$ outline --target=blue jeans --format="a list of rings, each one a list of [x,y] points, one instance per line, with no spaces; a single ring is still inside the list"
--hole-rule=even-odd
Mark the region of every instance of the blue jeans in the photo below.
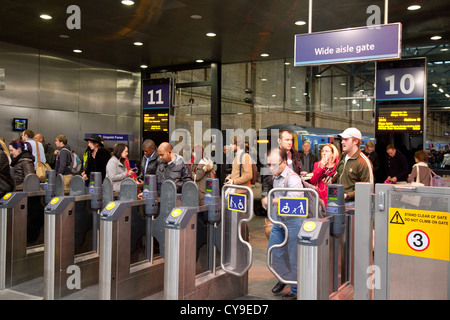
[[[285,280],[293,281],[297,281],[297,236],[301,227],[304,218],[292,217],[293,218],[288,218],[283,221],[288,230],[289,235],[287,244],[283,247],[273,249],[271,253],[272,259],[272,266],[277,273]],[[282,243],[285,238],[285,231],[283,227],[275,224],[273,224],[269,240],[268,247]],[[290,290],[291,294],[297,295],[297,285],[291,285]]]

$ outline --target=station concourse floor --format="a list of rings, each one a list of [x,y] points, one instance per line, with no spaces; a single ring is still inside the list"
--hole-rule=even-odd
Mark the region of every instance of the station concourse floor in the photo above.
[[[252,266],[248,272],[249,283],[248,284],[248,294],[239,298],[241,300],[283,300],[282,295],[290,290],[287,285],[282,293],[275,295],[270,291],[277,282],[276,278],[269,270],[266,263],[266,254],[268,241],[264,232],[265,216],[255,216],[249,224],[250,230],[250,237],[249,241],[253,249],[253,261]],[[4,290],[0,290],[0,300],[42,300],[43,294],[43,277],[37,278]],[[98,285],[94,285],[62,298],[61,300],[98,300]],[[161,293],[160,297],[163,297]]]

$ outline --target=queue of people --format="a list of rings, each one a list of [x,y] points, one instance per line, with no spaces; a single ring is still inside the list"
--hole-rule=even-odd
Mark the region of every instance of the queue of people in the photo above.
[[[263,176],[264,182],[271,188],[301,188],[308,183],[317,188],[321,203],[326,207],[329,184],[335,183],[344,185],[344,197],[347,206],[354,206],[355,198],[355,183],[360,182],[375,183],[374,174],[379,173],[380,161],[376,152],[374,143],[369,141],[361,151],[362,133],[356,128],[348,128],[339,134],[341,141],[341,151],[332,143],[326,144],[321,148],[319,158],[311,152],[310,141],[303,141],[301,153],[294,146],[294,136],[289,130],[282,130],[279,134],[277,148],[269,151],[267,155],[267,165],[270,174]],[[138,186],[142,187],[144,176],[148,174],[156,176],[159,194],[162,183],[167,180],[173,180],[179,192],[186,181],[194,181],[199,188],[199,204],[203,204],[205,192],[205,180],[216,176],[215,164],[205,153],[203,145],[195,145],[192,150],[193,155],[189,164],[180,155],[174,152],[171,144],[165,141],[158,146],[150,138],[142,142],[143,155],[139,168],[130,168],[128,157],[128,145],[118,142],[111,151],[105,148],[101,136],[91,135],[86,141],[88,145],[83,158],[83,166],[80,174],[88,185],[91,172],[101,172],[103,178],[108,177],[113,185],[113,191],[119,191],[121,182],[125,179],[131,177],[135,179]],[[35,135],[31,130],[25,130],[22,134],[22,139],[11,141],[8,146],[0,138],[0,197],[20,186],[28,173],[35,173],[38,153],[41,162],[51,158],[57,174],[63,175],[66,189],[74,175],[70,168],[72,161],[72,150],[65,135],[58,135],[55,140],[55,150],[46,143],[42,134]],[[428,152],[421,150],[416,152],[414,156],[416,163],[409,174],[407,158],[391,144],[386,147],[386,183],[413,182],[429,186],[433,184],[428,162]],[[239,185],[250,187],[253,176],[252,158],[246,150],[244,137],[238,136],[231,141],[231,145],[224,149],[227,158],[224,184]],[[297,267],[297,251],[296,236],[305,217],[280,217],[275,214],[273,218],[285,222],[289,235],[289,240],[286,246],[273,252],[273,260],[286,278],[295,278]],[[265,196],[260,202],[264,208],[271,207],[276,214],[279,197],[302,197],[304,192],[292,191],[284,191],[275,194],[271,204]],[[273,225],[270,231],[268,247],[281,243],[286,238],[285,229],[278,225]],[[292,284],[289,291],[282,296],[286,299],[296,299],[297,287]],[[271,290],[275,295],[283,292],[285,285],[279,280]]]

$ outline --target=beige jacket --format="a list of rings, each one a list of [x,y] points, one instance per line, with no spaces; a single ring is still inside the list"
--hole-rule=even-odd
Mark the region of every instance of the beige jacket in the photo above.
[[[245,153],[242,159],[242,166],[240,160],[240,155],[242,151],[237,152],[233,161],[231,174],[228,175],[226,179],[230,179],[233,180],[233,185],[242,185],[251,188],[251,180],[253,175],[252,170],[252,164],[250,156],[248,153]]]

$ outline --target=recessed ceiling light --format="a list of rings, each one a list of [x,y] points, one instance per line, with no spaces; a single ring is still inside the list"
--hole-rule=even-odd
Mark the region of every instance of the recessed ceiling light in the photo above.
[[[217,35],[215,33],[211,32],[210,32],[206,34],[206,36],[210,37],[214,37]]]
[[[70,38],[68,35],[62,34],[60,35],[59,36],[59,37],[65,39]]]
[[[49,20],[53,18],[49,15],[47,14],[41,14],[40,17],[41,18],[45,20]]]
[[[440,51],[444,52],[449,51],[449,48],[444,48],[440,49]]]
[[[306,22],[304,21],[297,21],[296,20],[295,25],[302,26],[302,25],[306,25]]]
[[[76,53],[82,53],[82,50],[78,49],[74,49],[73,52]]]
[[[290,62],[285,62],[284,65],[288,66],[289,64],[290,66]]]
[[[412,11],[420,9],[422,7],[419,5],[410,5],[412,6],[408,6],[407,9],[408,10]]]
[[[205,61],[201,59],[197,59],[196,62],[198,63],[202,63]]]
[[[143,69],[148,68],[148,66],[144,64],[139,67]]]
[[[128,0],[122,0],[121,3],[128,6],[134,5],[134,1]]]
[[[266,78],[262,78],[262,79],[260,80],[264,82],[268,80]]]
[[[433,87],[437,87],[437,84],[435,83],[432,84]]]
[[[134,42],[134,45],[137,46],[141,46],[144,44],[141,42]]]
[[[260,55],[262,56],[260,57],[267,57],[270,55],[266,53],[264,53]]]
[[[440,36],[433,36],[429,39],[434,40],[439,40],[443,38]]]
[[[194,20],[202,19],[202,16],[200,15],[191,15],[191,19],[196,19]]]

